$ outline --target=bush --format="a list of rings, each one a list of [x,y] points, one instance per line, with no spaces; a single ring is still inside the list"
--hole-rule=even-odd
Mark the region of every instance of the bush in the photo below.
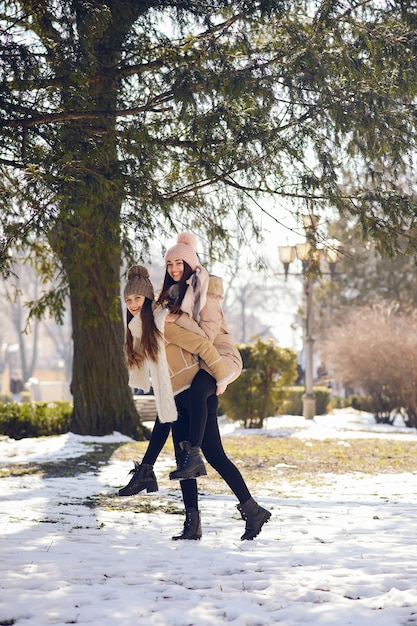
[[[382,304],[367,308],[359,308],[351,310],[341,325],[328,330],[323,348],[323,353],[332,370],[333,378],[342,382],[347,386],[357,391],[361,398],[360,407],[374,413],[376,421],[385,420],[393,411],[402,409],[410,416],[417,415],[417,336],[415,332],[417,312],[401,313],[393,306]]]
[[[303,407],[302,398],[305,392],[305,388],[301,386],[291,386],[286,389],[287,397],[282,408],[283,408],[282,413],[290,415],[303,415]],[[331,400],[329,387],[322,386],[313,388],[316,400],[316,415],[322,415],[327,413],[329,408],[329,404]]]
[[[351,407],[355,409],[360,411],[371,412],[371,413],[375,411],[375,406],[372,398],[368,396],[352,395],[345,398],[343,406],[346,407]]]
[[[261,338],[255,338],[255,344],[238,344],[243,361],[243,370],[241,376],[229,386],[221,398],[222,408],[230,418],[242,422],[246,428],[262,428],[264,419],[277,414],[283,405],[286,395],[285,387],[296,379],[296,353],[290,349],[278,347],[271,339],[264,342]]]
[[[62,434],[68,432],[70,418],[72,411],[72,403],[68,402],[63,402],[47,403],[43,402],[19,403],[8,402],[6,403],[0,403],[0,434],[9,436],[14,439],[21,439],[27,437],[36,437]]]
[[[291,386],[286,388],[287,396],[282,408],[282,413],[290,415],[302,415],[302,397],[305,391],[304,387],[300,386]]]

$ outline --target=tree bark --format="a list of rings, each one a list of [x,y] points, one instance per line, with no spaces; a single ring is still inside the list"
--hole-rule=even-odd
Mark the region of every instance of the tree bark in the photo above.
[[[144,437],[144,429],[140,423],[129,387],[126,367],[121,349],[124,339],[122,323],[98,315],[98,324],[94,326],[85,326],[78,313],[83,303],[77,303],[77,296],[73,293],[71,297],[73,320],[73,330],[75,351],[71,389],[74,399],[74,409],[70,426],[72,432],[83,435],[107,435],[117,430],[135,439]]]
[[[104,30],[94,30],[94,16],[85,12],[81,4],[77,4],[78,33],[83,41],[80,48],[83,52],[81,63],[85,77],[78,90],[62,91],[63,111],[97,111],[96,117],[82,120],[68,120],[59,127],[55,155],[58,166],[60,187],[59,226],[54,232],[51,242],[65,269],[70,290],[74,348],[73,369],[71,387],[74,403],[74,408],[70,426],[71,431],[83,435],[107,435],[116,430],[136,439],[144,438],[148,432],[140,423],[128,382],[127,370],[123,351],[124,331],[120,301],[121,236],[120,225],[122,207],[125,196],[124,183],[119,164],[115,125],[118,85],[113,69],[119,62],[123,36],[130,29],[132,16],[124,24],[122,14],[112,19]],[[65,58],[59,61],[65,66]],[[117,25],[117,38],[114,30]]]

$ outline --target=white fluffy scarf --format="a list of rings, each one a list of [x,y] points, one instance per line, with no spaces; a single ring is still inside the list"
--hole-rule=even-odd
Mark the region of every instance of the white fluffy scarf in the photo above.
[[[209,281],[209,274],[207,270],[201,266],[197,266],[196,270],[187,282],[188,286],[181,304],[181,310],[186,313],[198,323],[200,319],[200,311],[205,306],[207,298],[207,293]]]
[[[142,389],[145,391],[149,391],[151,383],[153,388],[158,416],[160,421],[164,423],[169,422],[173,422],[177,420],[177,412],[170,377],[163,336],[165,323],[165,318],[168,313],[166,309],[159,307],[154,310],[155,323],[158,329],[162,333],[162,337],[158,338],[158,353],[157,362],[149,361],[144,361],[140,367],[135,367],[129,370],[129,386]],[[140,340],[142,336],[142,324],[139,312],[132,319],[129,324],[129,328],[134,338]],[[149,371],[151,378],[151,382],[149,378]]]

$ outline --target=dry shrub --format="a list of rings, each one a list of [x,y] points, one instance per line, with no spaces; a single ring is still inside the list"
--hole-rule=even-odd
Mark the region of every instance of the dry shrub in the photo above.
[[[379,304],[371,307],[351,309],[343,324],[330,328],[324,343],[324,352],[334,378],[372,398],[374,411],[379,417],[397,408],[404,408],[407,414],[406,424],[417,427],[417,338],[416,327],[417,317],[415,313],[400,313],[395,306]]]

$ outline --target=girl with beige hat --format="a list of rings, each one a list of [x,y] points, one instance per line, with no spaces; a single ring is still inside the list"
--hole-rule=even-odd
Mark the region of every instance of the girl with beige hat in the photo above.
[[[177,244],[168,250],[165,257],[167,271],[158,301],[159,309],[168,305],[171,313],[164,317],[164,327],[158,323],[158,305],[154,310],[154,318],[158,331],[165,334],[167,360],[173,372],[177,372],[178,362],[184,365],[183,356],[179,356],[175,341],[182,341],[190,335],[204,339],[205,334],[211,338],[214,350],[217,342],[218,351],[229,366],[227,375],[215,372],[208,351],[205,358],[201,352],[198,372],[193,370],[192,383],[182,388],[175,384],[174,391],[178,420],[165,419],[163,412],[155,423],[150,442],[141,464],[135,462],[132,478],[127,486],[119,491],[119,495],[133,495],[145,489],[149,492],[158,489],[153,467],[172,426],[174,444],[178,467],[169,477],[181,479],[181,487],[186,513],[183,532],[172,539],[200,539],[202,534],[198,501],[197,483],[194,477],[207,473],[200,455],[200,445],[207,460],[222,476],[239,500],[238,508],[247,525],[241,539],[254,539],[271,516],[270,512],[259,506],[252,497],[239,471],[226,455],[222,446],[217,422],[218,394],[224,389],[225,384],[239,376],[242,366],[241,359],[228,332],[220,302],[222,296],[221,280],[216,277],[209,277],[207,271],[198,264],[193,236],[185,232],[177,238]],[[127,331],[126,350],[131,374],[130,385],[143,388],[144,380],[137,380],[137,367],[132,349],[133,342],[129,342],[129,332],[139,338],[136,326],[137,322],[129,321]],[[161,376],[154,371],[153,377],[151,368],[152,382]],[[158,408],[157,395],[159,391],[155,393]]]

